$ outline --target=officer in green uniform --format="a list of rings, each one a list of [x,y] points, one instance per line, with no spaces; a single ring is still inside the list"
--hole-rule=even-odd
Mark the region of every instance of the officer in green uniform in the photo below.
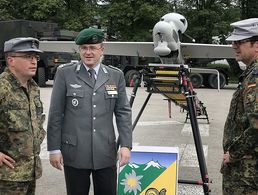
[[[43,128],[44,117],[42,103],[40,99],[40,94],[38,86],[32,79],[36,72],[37,68],[38,54],[42,52],[42,51],[38,49],[39,41],[34,38],[15,38],[5,42],[4,46],[4,50],[6,57],[7,66],[4,72],[0,76],[0,195],[31,195],[35,194],[36,179],[42,175],[42,169],[39,155],[40,151],[40,146],[45,136],[45,132]]]
[[[233,95],[228,116],[224,128],[223,147],[224,151],[223,160],[221,171],[223,175],[223,195],[258,195],[258,18],[252,18],[233,23],[230,25],[234,27],[233,33],[226,40],[232,42],[232,46],[235,52],[236,60],[241,61],[246,65],[246,70],[241,75],[239,81],[239,85],[236,91]]]
[[[48,149],[50,152],[50,162],[52,166],[58,169],[62,169],[64,165],[67,194],[72,195],[85,195],[89,193],[90,183],[90,175],[92,175],[95,195],[116,195],[116,166],[117,160],[116,137],[113,122],[113,114],[116,119],[116,124],[120,140],[120,149],[118,155],[120,166],[126,165],[130,158],[130,150],[132,146],[132,133],[131,110],[126,93],[124,76],[122,71],[116,68],[101,64],[101,59],[104,49],[103,44],[104,34],[100,29],[89,28],[81,31],[78,35],[75,41],[79,48],[81,61],[77,63],[64,65],[58,68],[56,75],[52,93],[47,130]]]

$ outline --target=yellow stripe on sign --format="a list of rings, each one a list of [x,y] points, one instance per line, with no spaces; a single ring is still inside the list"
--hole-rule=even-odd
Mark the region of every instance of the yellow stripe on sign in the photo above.
[[[176,194],[177,180],[176,181],[177,175],[177,162],[175,162],[172,164],[160,175],[145,189],[139,194],[141,195],[145,195],[148,190],[148,189],[152,188],[157,190],[154,191],[158,192],[165,191],[167,192],[164,194],[170,195],[174,195]]]

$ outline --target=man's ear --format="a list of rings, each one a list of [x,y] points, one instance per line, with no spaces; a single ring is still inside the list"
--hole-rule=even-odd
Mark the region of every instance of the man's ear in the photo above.
[[[14,59],[15,58],[13,58],[9,56],[7,56],[6,59],[6,63],[9,67],[12,66],[13,63],[12,63]]]
[[[258,42],[257,40],[254,44],[255,50],[257,53],[258,51]]]

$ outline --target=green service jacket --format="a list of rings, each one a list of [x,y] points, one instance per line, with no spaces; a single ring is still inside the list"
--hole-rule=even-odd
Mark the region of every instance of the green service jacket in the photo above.
[[[48,151],[61,150],[64,160],[64,165],[74,167],[80,169],[100,169],[116,165],[117,156],[116,143],[116,136],[113,121],[115,115],[116,121],[117,131],[119,135],[120,142],[120,146],[132,148],[132,132],[131,109],[127,97],[123,72],[118,69],[109,67],[102,64],[101,63],[95,86],[92,82],[86,69],[80,61],[79,63],[67,65],[63,67],[58,68],[53,88],[49,113],[47,132],[48,147]]]
[[[5,165],[0,167],[0,180],[15,181],[29,181],[38,178],[42,175],[42,169],[39,156],[40,150],[40,146],[45,136],[45,132],[43,128],[44,117],[42,103],[40,99],[40,93],[37,84],[32,80],[28,80],[28,89],[27,94],[15,77],[7,68],[0,76],[0,151],[5,154],[10,156],[15,160],[14,169],[12,169]]]

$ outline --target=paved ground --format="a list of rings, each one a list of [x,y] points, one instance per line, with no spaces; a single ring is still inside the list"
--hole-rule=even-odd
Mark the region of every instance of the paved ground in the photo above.
[[[163,100],[165,98],[158,94],[153,94],[146,108],[135,129],[133,137],[134,145],[147,146],[167,146],[171,147],[175,146],[179,147],[180,152],[179,171],[178,170],[179,179],[190,180],[198,180],[201,178],[192,135],[191,128],[189,123],[184,123],[186,113],[180,112],[180,108],[172,104],[172,118],[168,118],[168,113],[167,102]],[[198,120],[203,145],[204,153],[206,157],[207,167],[209,175],[213,182],[211,185],[211,195],[221,195],[221,175],[219,172],[222,154],[222,148],[221,144],[222,140],[224,122],[228,112],[230,100],[235,87],[235,85],[231,88],[224,89],[219,92],[213,89],[196,89],[199,98],[205,105],[209,114],[210,124],[207,124],[207,120]],[[46,141],[43,142],[41,155],[43,164],[43,177],[38,180],[36,194],[39,195],[66,195],[63,171],[56,170],[49,165],[48,158],[48,154],[46,150]],[[179,185],[178,195],[190,195],[203,194],[202,186],[184,185]],[[133,118],[135,118],[147,96],[144,88],[140,88],[139,90],[133,106]],[[45,112],[48,113],[49,104],[52,88],[51,84],[45,88],[41,88],[41,94],[45,109]],[[132,88],[128,88],[128,97],[131,93]]]

